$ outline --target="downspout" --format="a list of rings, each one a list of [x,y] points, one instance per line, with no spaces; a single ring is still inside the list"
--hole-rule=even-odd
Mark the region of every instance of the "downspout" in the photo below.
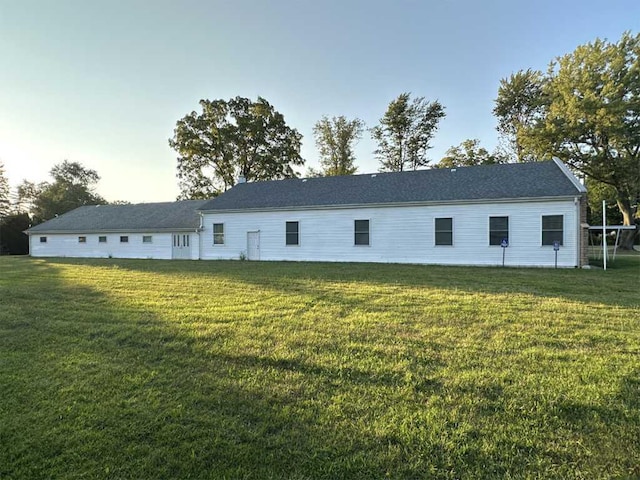
[[[201,260],[202,242],[202,237],[199,233],[203,231],[204,227],[203,225],[204,219],[203,215],[201,211],[198,212],[199,216],[199,220],[200,218],[198,229],[197,227],[196,232],[198,236],[198,260]]]
[[[582,244],[581,217],[581,197],[574,197],[574,204],[576,207],[576,228],[575,232],[576,236],[576,243],[574,264],[576,268],[580,267]]]

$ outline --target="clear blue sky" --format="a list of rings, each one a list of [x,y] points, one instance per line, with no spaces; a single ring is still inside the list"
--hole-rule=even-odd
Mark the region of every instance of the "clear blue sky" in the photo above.
[[[560,1],[480,1],[476,0],[398,1],[277,1],[132,1],[0,0],[0,157],[14,186],[24,179],[45,181],[52,166],[64,160],[78,161],[102,175],[97,191],[109,200],[158,201],[174,199],[178,192],[175,176],[176,156],[167,143],[177,120],[197,107],[200,98],[266,97],[304,137],[302,154],[309,166],[318,166],[311,127],[323,114],[362,118],[369,127],[376,125],[391,100],[404,91],[443,103],[447,114],[433,142],[432,160],[439,160],[447,148],[469,138],[479,138],[484,146],[492,149],[497,141],[492,107],[500,79],[522,68],[544,69],[552,59],[598,37],[616,41],[625,30],[640,30],[640,0]],[[374,145],[366,132],[356,151],[360,173],[378,170],[372,152]]]

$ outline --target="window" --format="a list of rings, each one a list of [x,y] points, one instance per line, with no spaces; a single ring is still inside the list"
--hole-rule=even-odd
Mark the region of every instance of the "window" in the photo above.
[[[452,218],[435,218],[435,246],[448,246],[453,245],[453,235]]]
[[[145,243],[152,243],[152,236],[150,235],[144,235],[142,238],[142,242]]]
[[[174,234],[173,237],[173,246],[176,247],[189,247],[189,240],[190,236],[187,234],[183,234],[182,237],[182,244],[181,241],[181,235],[179,234]]]
[[[78,238],[78,242],[81,243],[86,243],[86,236],[79,236]]]
[[[41,237],[40,238],[40,243],[47,243],[47,237],[45,236]]]
[[[549,215],[547,216],[542,216],[542,245],[553,245],[554,241],[558,241],[560,245],[563,245],[563,215]]]
[[[354,224],[355,240],[354,238],[355,245],[369,245],[369,220],[355,220]]]
[[[223,245],[224,243],[224,224],[220,223],[214,223],[213,226],[213,244],[216,245]]]
[[[299,245],[299,222],[295,221],[286,222],[286,245]]]
[[[107,241],[107,237],[105,236],[99,236],[99,240],[98,238],[99,243],[106,243]]]
[[[120,236],[120,243],[128,243],[128,236]]]
[[[500,246],[503,239],[509,240],[509,217],[505,216],[495,217],[489,217],[489,245],[495,245]]]

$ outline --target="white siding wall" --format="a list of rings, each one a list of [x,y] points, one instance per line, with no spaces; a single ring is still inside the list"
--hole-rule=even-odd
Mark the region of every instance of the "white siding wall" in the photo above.
[[[241,252],[246,253],[248,231],[260,230],[260,260],[385,262],[466,265],[500,265],[502,261],[502,247],[489,245],[489,216],[509,216],[509,246],[506,251],[506,265],[533,266],[554,266],[554,247],[541,245],[541,215],[564,215],[564,244],[559,251],[558,266],[577,266],[578,256],[577,236],[578,207],[571,199],[566,201],[526,202],[408,207],[387,207],[240,213],[204,214],[204,230],[201,234],[201,259],[239,259]],[[435,217],[453,217],[453,246],[435,246]],[[370,219],[370,246],[354,246],[354,223],[356,219]],[[300,244],[296,246],[285,246],[285,221],[299,221]],[[224,245],[213,245],[213,223],[224,223]]]
[[[36,234],[30,235],[30,255],[36,257],[89,257],[98,258],[102,257],[125,258],[138,258],[171,259],[172,251],[172,235],[168,233],[113,233],[109,234]],[[143,243],[143,235],[152,235],[152,243]],[[107,243],[99,243],[99,236],[107,236]],[[128,236],[128,243],[120,243],[120,236]],[[79,243],[78,236],[86,236],[86,243]],[[40,237],[47,237],[47,243],[40,243]]]
[[[198,233],[191,233],[190,236],[190,260],[200,260],[201,242],[200,238],[202,236]]]

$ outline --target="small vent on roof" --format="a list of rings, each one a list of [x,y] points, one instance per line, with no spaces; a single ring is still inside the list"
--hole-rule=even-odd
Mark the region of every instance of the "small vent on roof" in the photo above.
[[[451,172],[455,172],[458,170],[456,168],[452,168],[451,171]]]
[[[308,179],[304,178],[303,180],[302,178],[302,182],[307,182]]]
[[[377,175],[378,174],[371,174],[371,178],[375,178]]]

